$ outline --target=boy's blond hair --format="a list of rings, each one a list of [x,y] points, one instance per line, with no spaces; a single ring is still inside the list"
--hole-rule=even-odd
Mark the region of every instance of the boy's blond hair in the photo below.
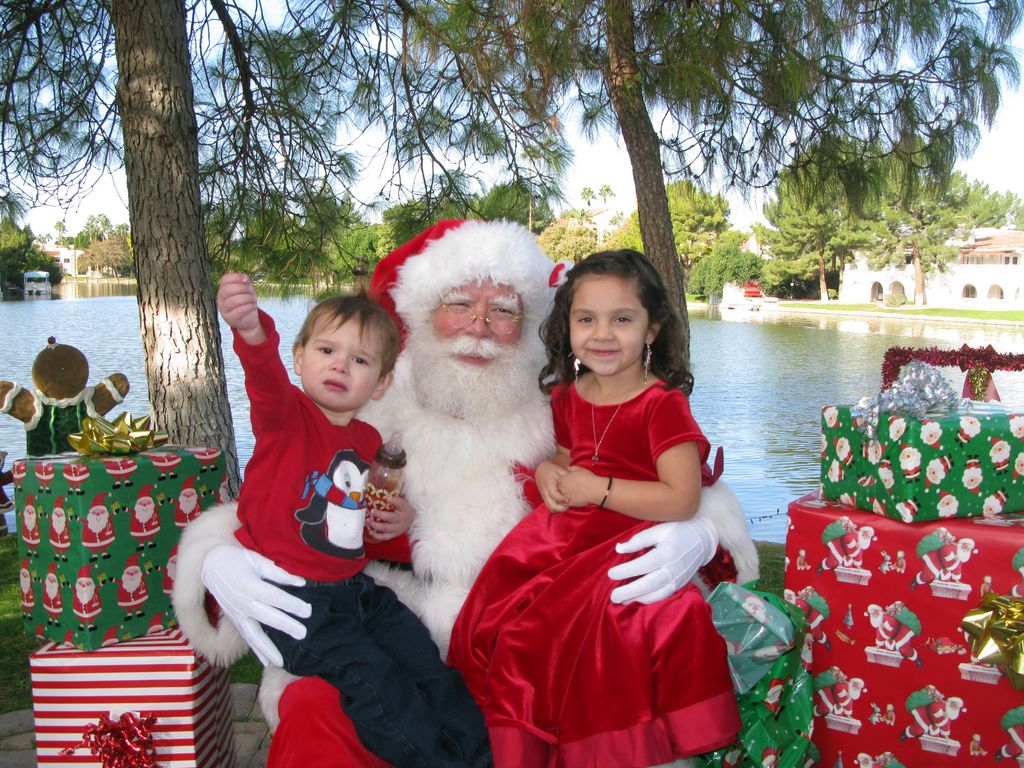
[[[293,352],[304,346],[309,341],[318,322],[323,320],[327,328],[334,329],[353,319],[360,324],[360,339],[366,339],[368,334],[377,338],[381,345],[381,371],[379,375],[384,376],[392,371],[401,346],[400,334],[392,318],[383,307],[361,292],[353,295],[332,297],[317,304],[308,314],[293,345]]]

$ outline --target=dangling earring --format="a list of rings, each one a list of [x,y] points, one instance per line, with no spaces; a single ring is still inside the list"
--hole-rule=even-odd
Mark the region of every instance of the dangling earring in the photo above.
[[[578,381],[579,374],[579,370],[581,365],[579,358],[575,358],[573,364],[574,376],[576,381]]]
[[[645,352],[643,364],[643,382],[645,385],[648,381],[653,354],[650,344],[645,344]]]

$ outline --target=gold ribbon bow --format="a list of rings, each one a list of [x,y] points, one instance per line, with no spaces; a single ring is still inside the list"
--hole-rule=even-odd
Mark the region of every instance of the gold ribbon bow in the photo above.
[[[991,592],[983,597],[979,606],[967,613],[961,625],[962,629],[972,637],[971,650],[979,662],[1002,666],[1011,684],[1017,690],[1024,689],[1024,599],[1001,595]]]
[[[113,454],[120,455],[139,452],[168,442],[169,436],[151,428],[151,417],[147,416],[132,420],[130,412],[124,412],[111,422],[99,417],[85,417],[82,422],[82,432],[68,435],[68,442],[78,452],[85,455]]]

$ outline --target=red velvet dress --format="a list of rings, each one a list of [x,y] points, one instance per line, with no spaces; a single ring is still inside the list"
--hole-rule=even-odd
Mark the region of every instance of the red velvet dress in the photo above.
[[[484,712],[497,768],[523,767],[594,768],[609,766],[641,768],[712,750],[730,743],[741,728],[728,669],[725,644],[712,625],[709,606],[693,585],[656,604],[613,605],[608,597],[616,584],[604,576],[610,567],[636,556],[615,554],[614,546],[651,524],[594,505],[553,514],[542,504],[509,533],[487,562],[470,593],[453,630],[448,662],[459,669]],[[555,389],[552,398],[557,443],[570,448],[571,462],[603,476],[639,480],[657,480],[656,459],[665,449],[684,442],[697,441],[703,462],[710,448],[692,416],[684,394],[655,385],[625,403],[613,417],[617,406],[592,406],[571,387]],[[600,441],[600,460],[591,460]]]

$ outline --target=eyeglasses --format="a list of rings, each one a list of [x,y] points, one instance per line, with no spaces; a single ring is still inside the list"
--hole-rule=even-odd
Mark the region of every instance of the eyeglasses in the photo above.
[[[449,315],[452,326],[459,330],[469,327],[478,319],[482,319],[495,335],[508,335],[514,333],[524,314],[514,312],[508,309],[499,307],[488,307],[485,314],[481,316],[471,311],[471,305],[464,303],[454,303],[450,304],[442,303],[439,307]]]

